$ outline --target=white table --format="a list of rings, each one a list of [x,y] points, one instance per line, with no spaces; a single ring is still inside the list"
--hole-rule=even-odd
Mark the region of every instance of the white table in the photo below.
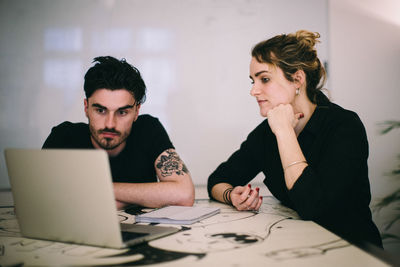
[[[183,230],[175,234],[124,250],[117,250],[37,240],[20,237],[10,194],[4,191],[0,196],[0,264],[4,266],[18,264],[52,266],[56,264],[88,266],[103,265],[154,266],[208,266],[342,266],[391,266],[385,262],[353,245],[321,227],[313,222],[300,220],[294,211],[281,205],[271,196],[264,196],[263,204],[259,212],[239,212],[228,206],[220,203],[209,201],[204,187],[196,187],[196,205],[203,206],[218,206],[222,210],[219,214],[189,226],[176,226]],[[134,220],[134,216],[122,211],[118,213],[121,219],[128,223]]]

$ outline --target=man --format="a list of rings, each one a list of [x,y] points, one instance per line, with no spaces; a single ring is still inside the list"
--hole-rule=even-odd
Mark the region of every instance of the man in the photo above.
[[[94,58],[95,65],[90,68],[85,75],[84,88],[86,99],[84,99],[84,109],[89,124],[65,122],[53,128],[51,133],[44,143],[43,148],[103,149],[108,153],[111,167],[115,195],[118,209],[122,208],[129,204],[135,204],[153,208],[169,205],[177,205],[192,206],[194,201],[194,188],[189,171],[175,150],[165,130],[157,118],[147,115],[139,115],[140,106],[144,102],[146,89],[145,84],[138,70],[123,59],[119,60],[109,56]]]

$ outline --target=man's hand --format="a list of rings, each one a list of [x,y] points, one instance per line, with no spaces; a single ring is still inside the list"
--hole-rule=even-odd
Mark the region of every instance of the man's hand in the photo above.
[[[128,205],[130,204],[116,200],[116,204],[117,210],[121,210]]]

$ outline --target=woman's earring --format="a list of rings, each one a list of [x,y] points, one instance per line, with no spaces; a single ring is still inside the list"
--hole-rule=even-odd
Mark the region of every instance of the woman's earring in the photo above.
[[[296,95],[299,95],[300,91],[300,89],[298,87],[296,90]]]

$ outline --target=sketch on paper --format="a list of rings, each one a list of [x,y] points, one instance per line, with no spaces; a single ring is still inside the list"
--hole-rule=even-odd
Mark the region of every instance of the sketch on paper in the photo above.
[[[324,255],[327,251],[335,249],[342,248],[350,246],[348,242],[342,239],[338,239],[336,240],[308,247],[298,247],[292,248],[273,251],[266,253],[265,255],[270,258],[281,261],[296,258],[301,258],[310,257]]]

